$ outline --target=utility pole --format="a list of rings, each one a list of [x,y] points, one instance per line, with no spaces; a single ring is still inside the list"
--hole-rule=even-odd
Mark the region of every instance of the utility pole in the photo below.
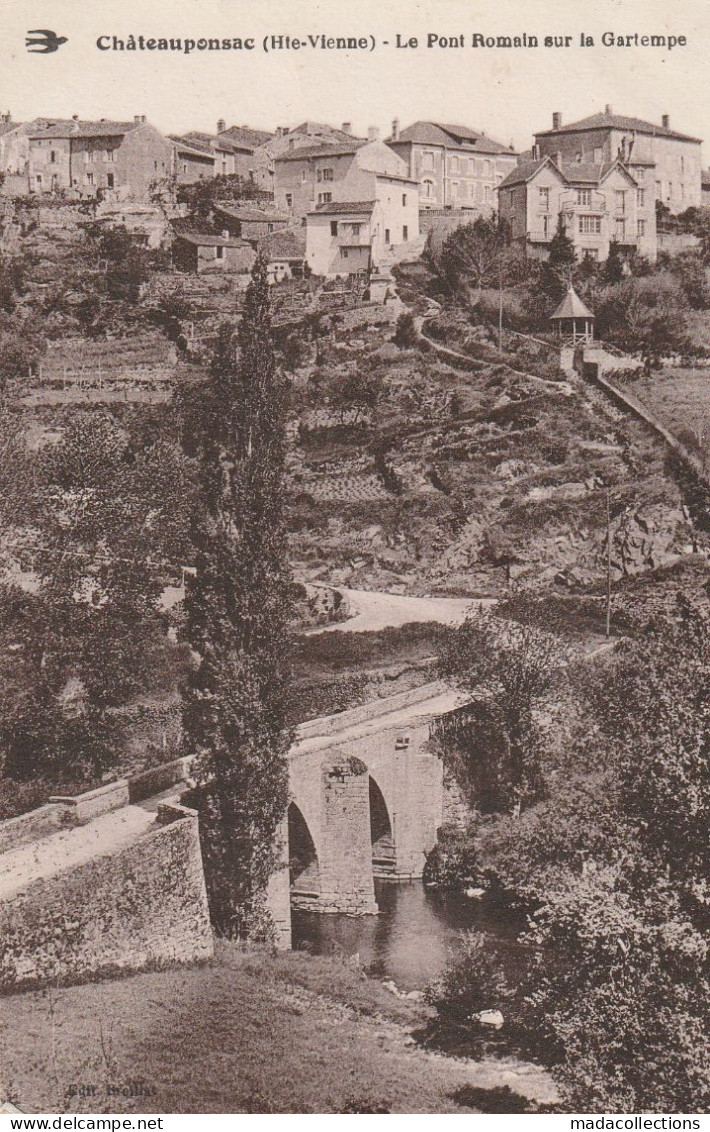
[[[499,352],[502,352],[503,331],[503,287],[502,280],[503,274],[502,253],[499,258],[499,309],[498,332],[498,348]]]
[[[606,637],[609,638],[610,634],[611,612],[611,512],[610,489],[608,485],[606,487],[606,517],[607,539],[606,585]]]

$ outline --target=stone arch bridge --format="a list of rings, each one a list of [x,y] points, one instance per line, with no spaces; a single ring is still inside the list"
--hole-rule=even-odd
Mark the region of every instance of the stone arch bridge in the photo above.
[[[267,902],[276,922],[279,946],[291,946],[291,908],[354,914],[377,913],[374,877],[405,880],[421,877],[427,856],[435,844],[438,827],[453,816],[459,800],[445,785],[442,761],[430,747],[432,720],[461,706],[463,698],[438,681],[334,716],[313,720],[301,726],[289,756],[290,802],[280,833],[284,864],[271,880]]]

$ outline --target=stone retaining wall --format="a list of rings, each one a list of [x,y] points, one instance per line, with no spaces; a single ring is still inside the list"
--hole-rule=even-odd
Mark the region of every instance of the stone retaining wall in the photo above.
[[[55,981],[72,982],[121,970],[137,970],[153,965],[207,959],[214,953],[200,849],[197,813],[177,805],[162,805],[151,831],[120,852],[100,856],[74,869],[31,882],[26,889],[0,907],[0,937],[4,942],[0,955],[0,986],[5,992]]]

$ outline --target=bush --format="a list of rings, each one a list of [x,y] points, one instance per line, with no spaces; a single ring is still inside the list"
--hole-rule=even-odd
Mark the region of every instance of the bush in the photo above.
[[[397,346],[403,349],[413,348],[417,343],[418,337],[413,316],[410,311],[404,311],[398,316],[395,333],[393,340]]]

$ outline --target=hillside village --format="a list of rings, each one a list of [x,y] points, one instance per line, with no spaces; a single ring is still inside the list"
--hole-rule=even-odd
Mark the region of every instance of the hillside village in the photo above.
[[[589,1072],[563,1045],[576,1010],[596,1041],[631,996],[648,1036],[658,1003],[645,971],[666,972],[664,924],[677,928],[679,969],[700,951],[704,857],[698,849],[679,898],[668,892],[679,860],[643,840],[665,805],[688,845],[701,836],[692,757],[667,777],[651,743],[674,729],[695,752],[691,716],[710,651],[710,171],[703,169],[702,141],[671,125],[617,113],[610,107],[573,122],[556,110],[522,153],[476,126],[420,121],[356,136],[349,121],[257,129],[221,118],[212,132],[162,133],[142,113],[127,121],[0,118],[0,921],[7,934],[0,983],[18,1032],[50,983],[65,1025],[49,1080],[18,1043],[0,1097],[37,1110],[96,1111],[95,1094],[60,1095],[59,1083],[106,1071],[92,1026],[99,998],[116,1028],[112,1062],[125,1074],[140,1047],[158,1088],[104,1101],[107,1111],[273,1111],[290,1101],[263,1074],[275,1052],[254,1021],[260,1010],[285,1050],[305,1046],[298,1111],[391,1112],[583,1111],[583,1105],[679,1111],[693,1073],[701,1099],[710,1086],[685,1046],[652,1087],[645,1076],[614,1095],[606,1046]],[[243,951],[243,934],[215,930],[214,875],[189,735],[232,679],[253,690],[256,670],[227,666],[204,695],[197,675],[208,616],[189,604],[206,575],[208,596],[238,557],[210,576],[209,465],[233,440],[219,414],[225,389],[245,412],[264,391],[239,384],[248,345],[278,391],[263,413],[284,422],[274,447],[283,475],[250,537],[276,513],[273,559],[250,572],[266,614],[288,618],[274,648],[289,654],[273,677],[288,779],[263,912],[270,947],[294,952]],[[571,990],[580,938],[565,935],[567,900],[581,919],[604,903],[622,941],[633,938],[649,965],[629,974],[622,946],[600,947],[608,967],[579,1007]],[[177,1011],[185,996],[215,1013],[194,1098],[177,1081],[193,1023]],[[663,984],[670,1029],[704,1025],[706,964],[694,1013]],[[166,1002],[181,1038],[175,1062],[150,1029]],[[418,966],[396,943],[408,932],[436,939]],[[324,1050],[348,1066],[348,1082],[316,1069]],[[654,772],[642,790],[633,778],[641,747]],[[533,947],[525,934],[540,907],[550,916]],[[559,983],[535,965],[549,947]],[[663,878],[645,905],[646,870]],[[366,1066],[360,1087],[348,1041]],[[605,984],[612,1004],[588,1003]],[[211,1054],[230,1063],[217,1080]],[[695,985],[683,966],[677,986]]]

